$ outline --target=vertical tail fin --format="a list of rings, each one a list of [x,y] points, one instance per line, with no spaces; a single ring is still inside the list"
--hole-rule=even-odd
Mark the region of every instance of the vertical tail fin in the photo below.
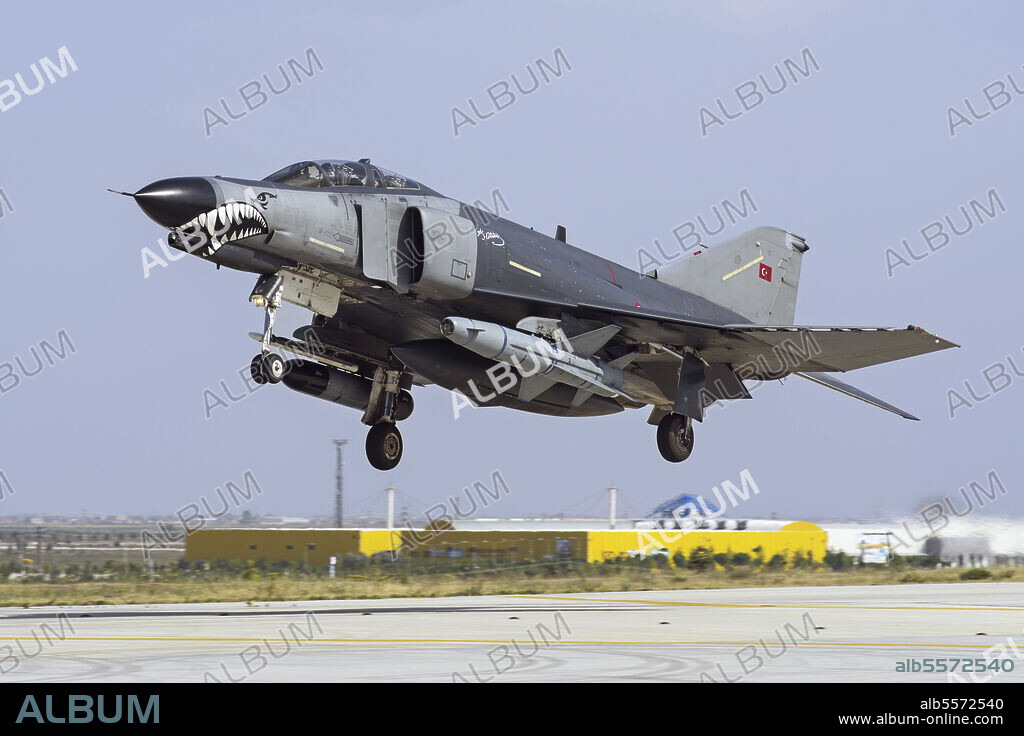
[[[759,227],[704,250],[699,254],[658,269],[656,278],[675,287],[708,299],[745,317],[753,324],[768,325],[793,324],[802,256],[809,249],[803,238],[776,227]]]

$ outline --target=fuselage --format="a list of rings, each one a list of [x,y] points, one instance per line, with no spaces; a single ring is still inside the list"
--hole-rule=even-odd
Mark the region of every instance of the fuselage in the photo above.
[[[743,381],[764,381],[795,374],[913,420],[913,416],[827,375],[955,346],[918,328],[808,327],[794,323],[805,239],[779,227],[759,226],[646,275],[567,243],[563,227],[553,238],[475,205],[462,202],[364,160],[301,161],[260,180],[219,177],[193,177],[158,181],[129,196],[154,220],[171,231],[167,243],[219,266],[260,274],[249,301],[266,311],[260,351],[249,368],[255,383],[284,383],[296,391],[363,411],[369,462],[378,469],[393,469],[402,456],[402,439],[395,424],[412,413],[411,385],[433,383],[451,390],[453,402],[472,393],[478,403],[560,416],[594,416],[652,404],[648,423],[658,425],[658,451],[671,463],[685,460],[693,449],[693,422],[703,421],[705,408],[716,402],[752,398]],[[318,351],[273,334],[274,315],[283,300],[315,312],[310,326],[298,332],[330,350]],[[313,366],[283,360],[272,347],[315,361]]]
[[[475,206],[445,196],[417,182],[390,173],[386,180],[367,162],[299,163],[263,180],[217,177],[169,180],[154,183],[134,196],[152,219],[172,230],[169,244],[224,267],[261,274],[289,271],[313,284],[328,284],[340,292],[340,301],[319,311],[313,323],[345,333],[355,328],[389,345],[436,339],[440,322],[453,314],[510,326],[529,316],[556,319],[609,309],[617,312],[682,316],[704,323],[725,324],[743,321],[742,317],[710,301]],[[624,388],[650,403],[665,398],[649,385],[631,385],[627,375]],[[344,182],[331,174],[342,164],[366,176]],[[511,407],[538,410],[509,401]]]

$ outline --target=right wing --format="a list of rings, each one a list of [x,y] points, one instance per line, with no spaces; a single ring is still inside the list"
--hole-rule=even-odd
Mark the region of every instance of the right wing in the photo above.
[[[668,315],[647,315],[603,307],[622,329],[620,335],[640,342],[659,343],[681,350],[691,346],[709,363],[725,363],[738,367],[742,365],[768,366],[771,377],[778,378],[780,362],[785,363],[784,374],[799,372],[843,372],[959,346],[913,325],[906,328],[731,324],[717,325],[686,320]],[[758,377],[762,370],[744,377]]]

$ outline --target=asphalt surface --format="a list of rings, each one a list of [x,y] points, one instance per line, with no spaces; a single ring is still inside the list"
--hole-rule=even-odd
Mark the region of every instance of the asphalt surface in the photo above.
[[[14,608],[0,609],[0,682],[189,681],[558,681],[772,681],[1013,682],[1024,682],[1024,583],[967,583],[963,584],[671,591],[338,601]],[[898,671],[898,663],[909,661],[908,672]]]

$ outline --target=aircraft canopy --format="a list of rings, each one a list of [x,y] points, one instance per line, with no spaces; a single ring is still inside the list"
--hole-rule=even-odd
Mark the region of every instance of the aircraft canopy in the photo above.
[[[370,164],[368,158],[360,161],[332,160],[306,161],[293,164],[265,177],[263,181],[271,181],[299,188],[314,188],[354,186],[389,189],[420,190],[420,183],[391,171]]]

